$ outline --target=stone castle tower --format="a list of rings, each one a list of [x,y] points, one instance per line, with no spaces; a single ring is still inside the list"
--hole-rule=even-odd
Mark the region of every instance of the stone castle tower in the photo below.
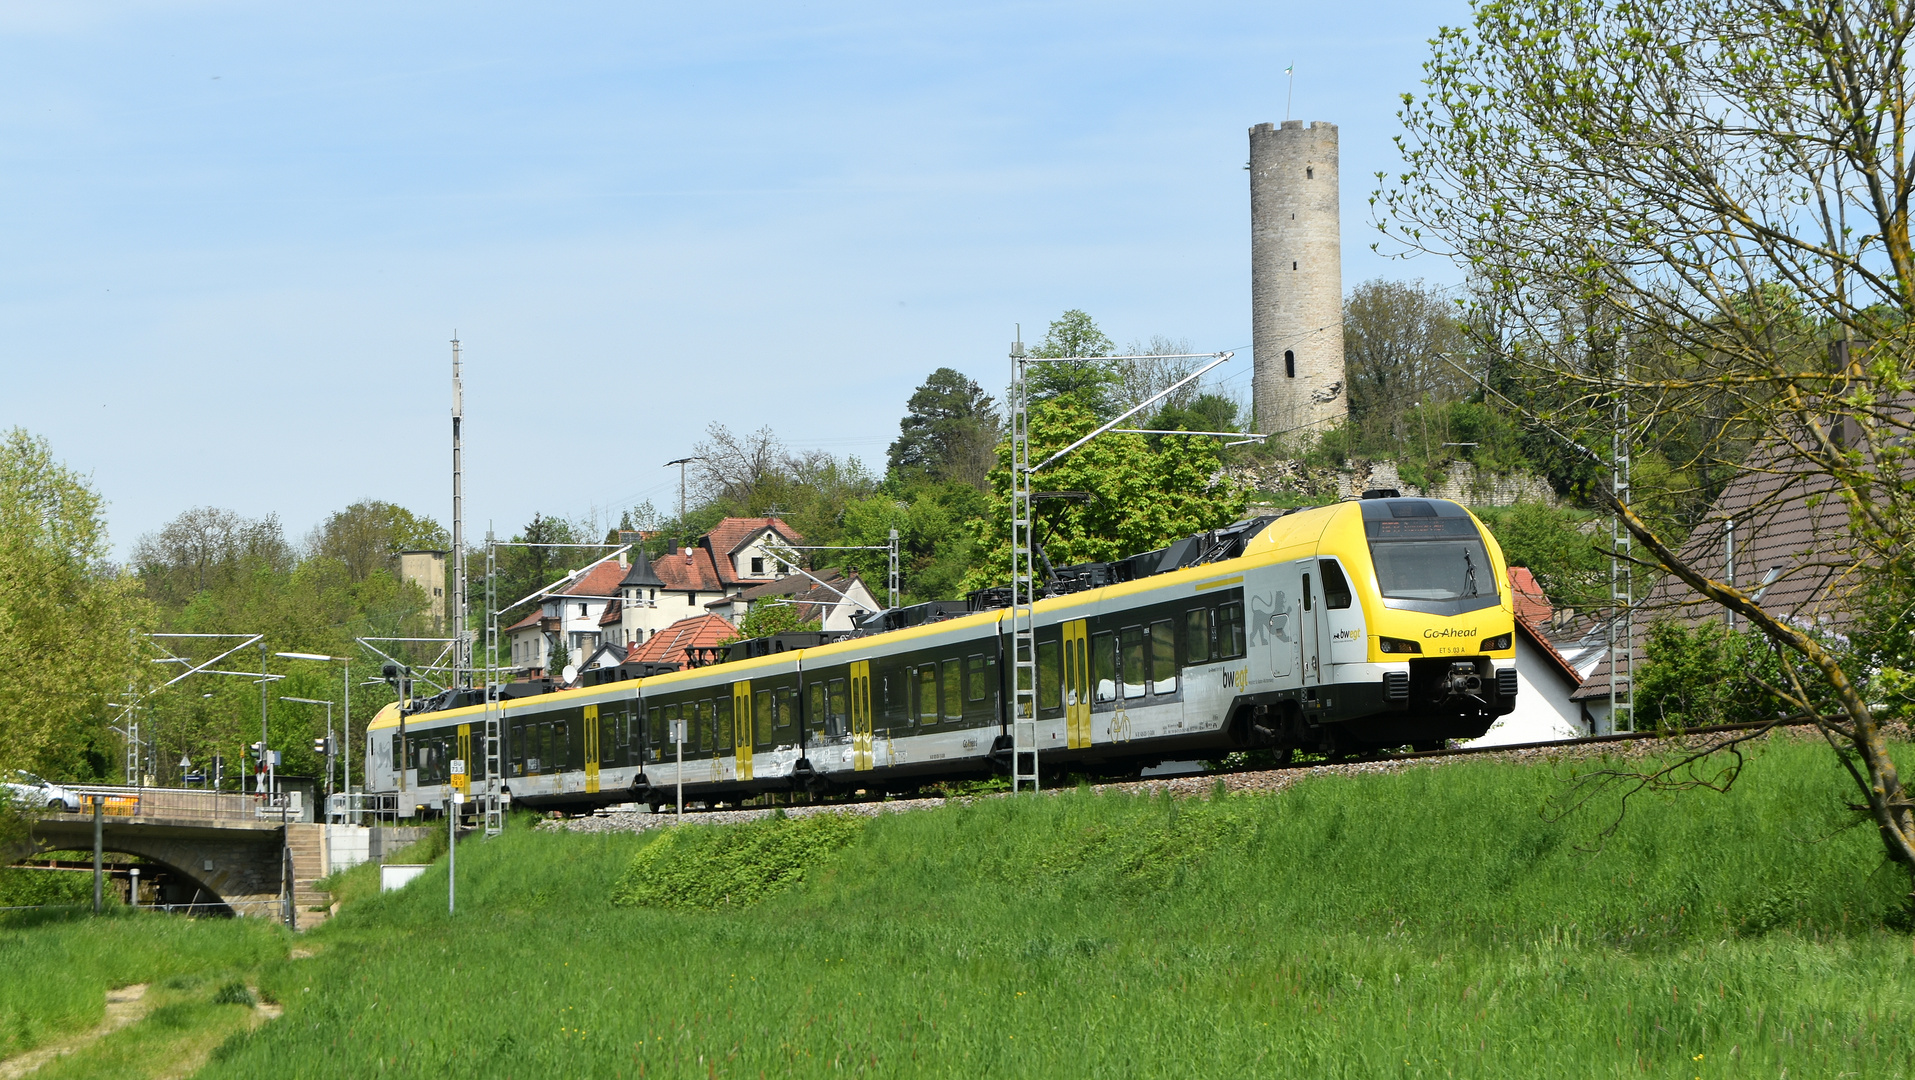
[[[1280,128],[1266,122],[1250,129],[1253,337],[1254,352],[1253,405],[1259,431],[1293,439],[1323,432],[1347,417],[1347,387],[1343,339],[1337,126],[1322,122],[1284,121]]]

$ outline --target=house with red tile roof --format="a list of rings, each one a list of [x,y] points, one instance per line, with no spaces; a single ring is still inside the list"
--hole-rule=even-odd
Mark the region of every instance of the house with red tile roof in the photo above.
[[[665,662],[688,666],[707,659],[720,644],[737,636],[735,626],[718,615],[702,614],[675,622],[651,635],[645,643],[628,652],[626,662]]]
[[[1485,735],[1471,742],[1471,746],[1508,745],[1571,739],[1585,734],[1580,705],[1571,698],[1581,685],[1582,675],[1546,636],[1554,608],[1528,567],[1508,567],[1513,596],[1518,690],[1515,711],[1497,719]]]
[[[546,671],[557,644],[563,641],[572,664],[582,665],[600,644],[603,637],[601,621],[607,607],[617,599],[620,584],[631,570],[624,555],[598,562],[543,598],[537,608],[503,631],[513,668],[526,675],[549,674],[555,677],[560,673]]]
[[[621,582],[616,633],[608,627],[603,640],[641,646],[653,635],[680,620],[706,612],[708,606],[759,585],[775,581],[782,575],[782,565],[771,549],[772,542],[801,546],[804,537],[778,518],[725,518],[694,544],[650,559],[635,554],[628,577]]]
[[[629,649],[647,644],[654,635],[679,622],[707,615],[706,606],[779,579],[783,566],[772,550],[773,544],[802,545],[803,536],[777,517],[725,518],[693,545],[649,559],[641,548],[600,563],[543,599],[539,608],[505,630],[513,667],[526,674],[544,674],[555,644],[563,640],[573,663],[582,665],[603,644]]]

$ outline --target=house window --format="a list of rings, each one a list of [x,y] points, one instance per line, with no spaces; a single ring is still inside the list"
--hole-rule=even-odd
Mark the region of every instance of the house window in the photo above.
[[[696,602],[696,592],[687,592],[687,602],[688,606],[695,606]]]
[[[765,573],[765,559],[762,557],[752,557],[750,561],[752,575],[757,576],[763,576]]]
[[[578,615],[581,617],[586,617],[588,613],[587,610],[587,604],[580,602]]]

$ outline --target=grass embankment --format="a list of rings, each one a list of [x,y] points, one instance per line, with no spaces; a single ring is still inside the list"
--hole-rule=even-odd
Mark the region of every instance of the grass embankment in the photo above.
[[[1177,801],[1075,792],[873,819],[842,839],[774,822],[722,837],[688,827],[666,854],[701,865],[663,888],[625,881],[630,907],[613,904],[623,874],[654,836],[559,835],[515,829],[499,840],[460,845],[460,914],[445,915],[443,864],[403,892],[366,899],[311,936],[321,954],[266,973],[288,1017],[225,1046],[205,1075],[748,1076],[857,1071],[882,1075],[1726,1076],[1752,1074],[1903,1076],[1915,1070],[1915,959],[1907,934],[1887,929],[1906,879],[1884,868],[1872,830],[1852,827],[1839,808],[1851,795],[1825,749],[1779,742],[1761,752],[1732,794],[1641,800],[1598,854],[1577,850],[1607,818],[1589,815],[1552,825],[1538,811],[1561,786],[1549,769],[1480,763],[1303,783],[1282,795]],[[781,891],[746,905],[753,881],[791,869],[790,852],[836,849]]]
[[[233,983],[256,979],[260,968],[284,959],[289,935],[267,920],[196,920],[118,907],[98,919],[78,910],[12,913],[0,918],[0,1059],[94,1028],[104,1016],[106,990],[138,983],[150,984],[153,1010],[145,1022],[112,1035],[95,1053],[46,1066],[34,1076],[89,1075],[87,1069],[123,1054],[158,1065],[168,1060],[151,1053],[157,1043],[180,1041],[215,1020],[222,1024],[232,1018],[213,1005],[220,990]],[[150,1075],[138,1069],[113,1071],[116,1076]]]

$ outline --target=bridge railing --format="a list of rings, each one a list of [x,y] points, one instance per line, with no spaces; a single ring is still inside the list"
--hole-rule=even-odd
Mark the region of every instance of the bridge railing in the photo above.
[[[105,797],[104,814],[108,817],[132,817],[195,821],[240,821],[277,820],[281,813],[280,803],[287,799],[287,794],[261,795],[188,789],[105,786],[69,786],[71,790],[85,798],[96,795]],[[300,821],[301,809],[296,799],[285,809],[291,820]],[[89,813],[89,808],[83,806],[82,813]]]

